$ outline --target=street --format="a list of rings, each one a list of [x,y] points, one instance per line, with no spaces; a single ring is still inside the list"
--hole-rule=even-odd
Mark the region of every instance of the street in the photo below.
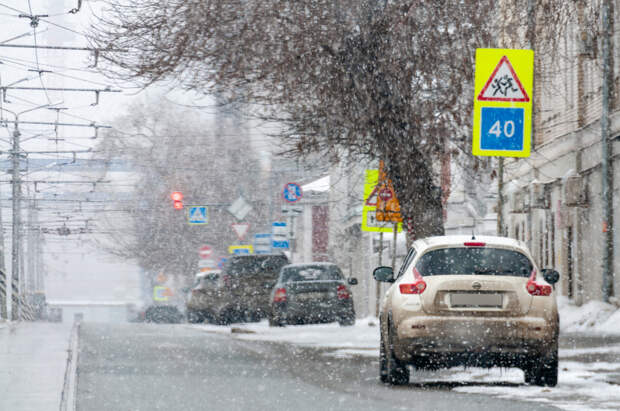
[[[484,382],[432,380],[419,381],[414,377],[407,387],[394,388],[381,384],[378,379],[378,363],[376,359],[360,356],[341,357],[325,355],[329,348],[311,348],[272,342],[233,339],[234,334],[206,333],[186,325],[104,324],[82,324],[78,369],[77,410],[131,409],[136,410],[205,410],[289,409],[306,410],[398,410],[402,409],[437,410],[478,410],[482,408],[510,410],[537,410],[556,409],[551,405],[502,399],[495,396],[454,392],[456,387],[533,389],[520,382]]]

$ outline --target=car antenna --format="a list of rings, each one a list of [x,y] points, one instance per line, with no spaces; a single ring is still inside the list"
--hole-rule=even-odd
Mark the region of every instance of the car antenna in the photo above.
[[[471,240],[476,240],[474,231],[472,228],[472,236]]]

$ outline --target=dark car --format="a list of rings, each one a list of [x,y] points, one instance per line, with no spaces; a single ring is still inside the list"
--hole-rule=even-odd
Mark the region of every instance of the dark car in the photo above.
[[[145,321],[151,323],[180,323],[184,320],[184,316],[181,312],[176,306],[170,305],[151,305],[146,309],[145,314]]]
[[[227,324],[244,321],[258,321],[262,318],[268,317],[271,312],[270,299],[270,294],[276,282],[281,268],[290,262],[284,254],[260,254],[258,255],[236,255],[229,258],[219,275],[206,278],[210,281],[203,281],[204,284],[199,286],[192,291],[198,298],[188,306],[188,310],[192,310],[198,316],[192,316],[192,321],[212,320],[219,324]]]
[[[317,263],[293,264],[283,267],[271,295],[271,311],[270,326],[281,326],[287,324],[314,323],[338,321],[340,325],[352,326],[355,322],[355,315],[352,294],[348,284],[353,285],[357,284],[357,280],[353,278],[345,279],[339,267],[333,263]]]

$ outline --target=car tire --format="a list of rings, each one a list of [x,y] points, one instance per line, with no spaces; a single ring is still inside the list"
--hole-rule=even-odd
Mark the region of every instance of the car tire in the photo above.
[[[192,310],[188,310],[187,313],[187,322],[192,324],[201,323],[203,322],[205,318],[201,312]]]
[[[558,361],[557,340],[551,352],[543,356],[530,359],[527,366],[524,371],[525,375],[525,382],[528,384],[540,386],[548,386],[553,387],[557,385],[558,379]]]
[[[393,332],[389,326],[388,328],[387,345],[383,346],[384,358],[384,364],[381,364],[381,367],[385,367],[385,377],[381,377],[382,381],[385,378],[386,382],[391,385],[404,385],[409,383],[410,373],[407,365],[403,363],[395,357],[393,349],[393,341],[392,336]]]
[[[269,326],[274,327],[283,327],[285,324],[281,316],[277,314],[274,314],[270,315],[268,320],[269,324]]]
[[[355,325],[355,314],[353,313],[349,313],[338,320],[339,325],[342,326],[351,326]]]

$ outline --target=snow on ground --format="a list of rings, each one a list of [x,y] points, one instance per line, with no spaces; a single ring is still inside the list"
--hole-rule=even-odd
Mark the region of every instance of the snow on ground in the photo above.
[[[415,371],[412,375],[412,382],[420,383],[431,382],[444,382],[455,385],[453,390],[465,393],[472,393],[552,404],[564,410],[575,411],[620,410],[620,362],[590,361],[576,361],[580,356],[597,355],[613,355],[620,359],[620,343],[584,348],[560,348],[559,383],[553,388],[524,385],[523,371],[516,369],[490,369],[456,367],[449,370],[434,371]],[[212,325],[189,325],[194,328],[207,332],[229,334],[238,339],[260,341],[282,342],[327,349],[326,355],[341,358],[362,356],[377,360],[379,353],[378,347],[380,335],[377,318],[358,319],[354,327],[342,327],[335,323],[314,325],[269,327],[267,321],[225,327]],[[573,306],[565,297],[560,297],[558,301],[561,319],[561,333],[593,336],[620,335],[620,311],[612,305],[599,302],[591,302],[580,307]]]
[[[558,300],[561,322],[561,332],[566,333],[582,333],[602,335],[620,335],[620,327],[617,326],[620,324],[620,309],[613,305],[598,301],[591,301],[579,307],[569,302],[568,298],[560,296]]]

